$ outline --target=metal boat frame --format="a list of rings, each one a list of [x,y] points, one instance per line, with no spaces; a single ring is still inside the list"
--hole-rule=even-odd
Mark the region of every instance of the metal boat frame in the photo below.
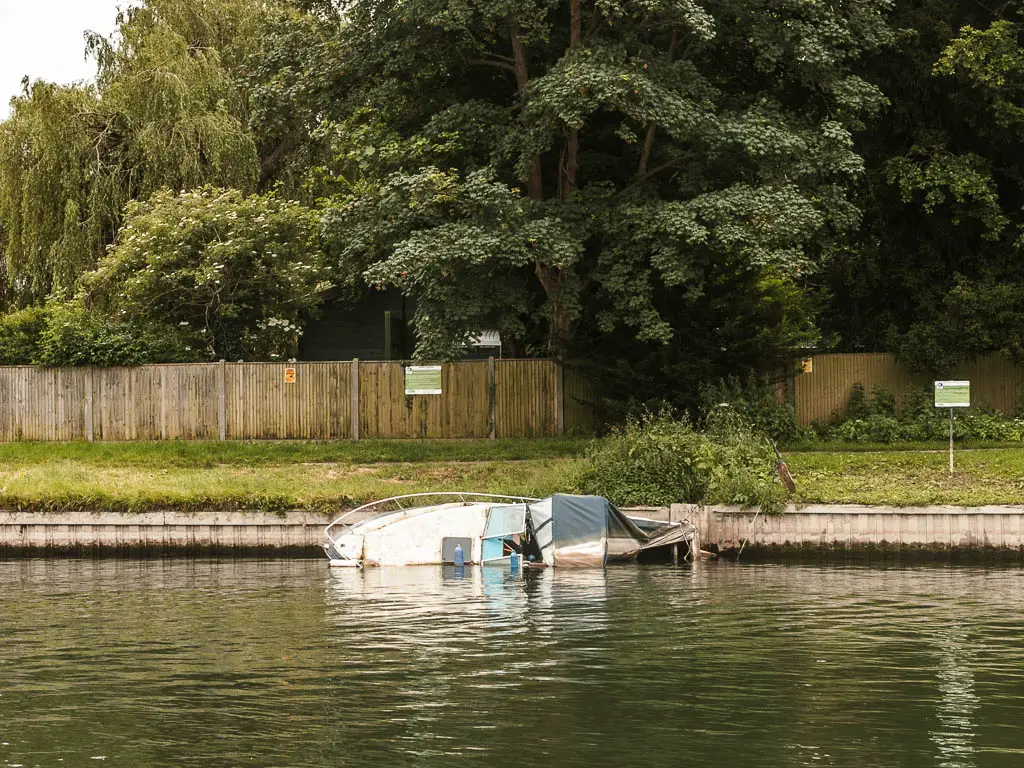
[[[447,497],[453,497],[464,502],[495,500],[513,501],[519,503],[526,503],[542,501],[538,498],[506,494],[496,494],[473,492],[422,492],[395,496],[367,503],[351,510],[343,514],[326,526],[324,532],[327,539],[334,545],[336,542],[330,531],[337,525],[344,524],[344,520],[355,513],[363,511],[379,505],[394,503],[401,509],[409,508],[402,505],[401,500],[416,498]],[[390,511],[383,511],[366,520],[382,515],[390,513]],[[425,505],[428,507],[437,505]]]

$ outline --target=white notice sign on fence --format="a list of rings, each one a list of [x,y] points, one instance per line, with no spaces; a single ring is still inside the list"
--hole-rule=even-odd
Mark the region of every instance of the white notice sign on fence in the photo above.
[[[442,366],[406,366],[405,371],[405,395],[442,395]]]

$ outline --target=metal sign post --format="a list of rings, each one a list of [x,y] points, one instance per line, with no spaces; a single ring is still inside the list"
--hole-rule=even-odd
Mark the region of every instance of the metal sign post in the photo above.
[[[949,409],[949,473],[952,474],[954,470],[953,447],[953,408],[970,407],[970,381],[935,381],[935,407]]]

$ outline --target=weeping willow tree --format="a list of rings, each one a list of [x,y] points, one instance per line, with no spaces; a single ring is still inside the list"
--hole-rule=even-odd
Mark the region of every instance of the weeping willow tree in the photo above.
[[[281,6],[264,0],[147,0],[119,13],[117,30],[110,39],[87,34],[87,48],[98,64],[96,84],[65,86],[36,81],[12,101],[12,116],[0,126],[0,247],[3,251],[8,307],[37,303],[51,293],[68,291],[80,274],[92,267],[116,234],[126,204],[163,188],[182,190],[209,184],[251,192],[259,180],[260,160],[248,123],[246,98],[235,71],[259,45],[261,29]]]
[[[28,304],[45,296],[53,286],[66,286],[91,265],[111,237],[118,210],[124,202],[110,176],[96,173],[104,155],[103,136],[106,121],[94,90],[37,82],[13,103],[13,116],[0,126],[0,242],[5,256],[6,296],[9,304]]]

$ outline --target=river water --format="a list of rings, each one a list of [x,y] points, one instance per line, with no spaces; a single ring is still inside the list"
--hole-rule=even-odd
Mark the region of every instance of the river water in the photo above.
[[[1024,568],[896,567],[710,563],[699,567],[621,566],[600,570],[551,570],[513,577],[501,570],[421,568],[330,571],[321,560],[38,560],[0,561],[0,762],[4,766],[681,766],[1024,766]]]

